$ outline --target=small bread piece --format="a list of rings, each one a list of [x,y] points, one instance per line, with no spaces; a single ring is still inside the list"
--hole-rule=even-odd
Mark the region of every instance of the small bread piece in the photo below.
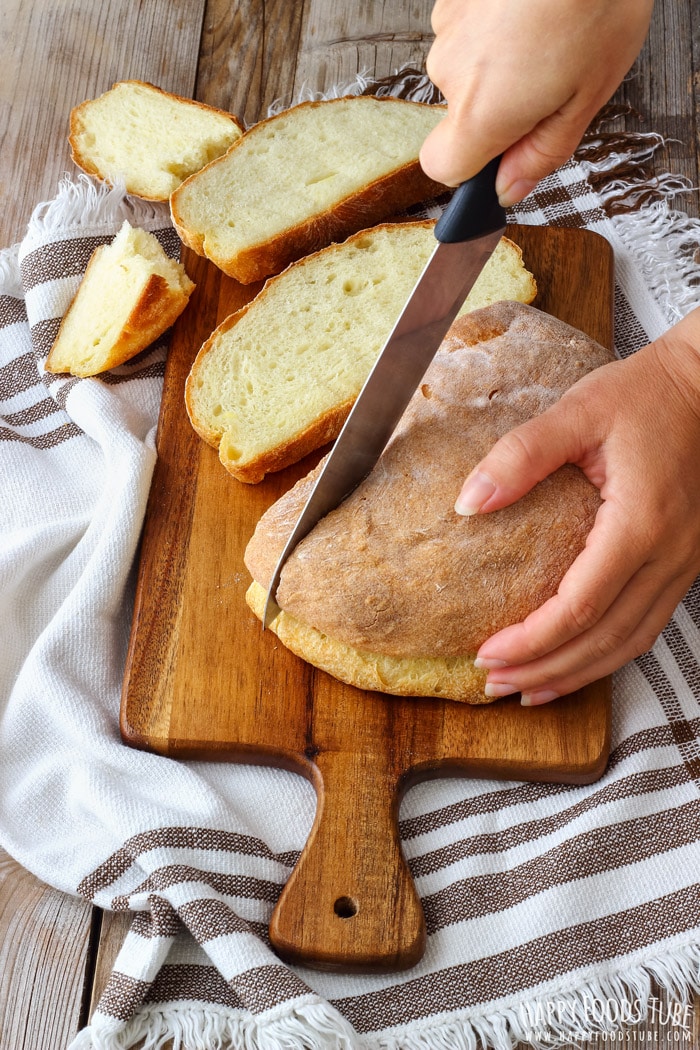
[[[269,280],[256,298],[219,326],[198,353],[186,385],[186,405],[192,424],[203,439],[219,449],[221,463],[239,480],[256,484],[269,472],[280,470],[337,436],[351,407],[435,245],[432,221],[384,224],[354,235],[341,245],[333,245],[290,266],[283,274]],[[463,312],[504,298],[530,302],[536,294],[535,280],[523,265],[521,249],[504,237],[472,290]]]
[[[317,633],[310,639],[293,626],[295,652],[346,681],[368,688],[366,675],[357,672],[380,654],[396,660],[392,677],[381,664],[382,690],[430,695],[414,677],[424,658],[446,660],[439,696],[483,704],[483,680],[468,672],[480,645],[497,630],[520,621],[554,594],[569,566],[583,548],[601,500],[597,490],[576,466],[564,465],[516,503],[497,512],[465,518],[455,513],[454,504],[461,482],[503,433],[550,406],[581,376],[613,359],[613,354],[570,326],[529,306],[508,301],[465,315],[454,323],[375,469],[340,506],[323,518],[293,552],[283,569],[275,600],[284,613]],[[264,590],[321,465],[264,513],[247,548],[244,561],[254,579]]]
[[[281,272],[289,263],[361,229],[384,220],[411,205],[444,192],[445,187],[426,178],[417,159],[423,140],[445,115],[444,107],[384,97],[358,96],[300,104],[253,126],[226,154],[184,182],[171,198],[172,221],[184,243],[242,283],[250,283]]]
[[[146,199],[166,201],[183,180],[223,154],[243,133],[242,123],[232,114],[165,91],[146,82],[131,80],[119,82],[96,99],[83,102],[71,111],[69,140],[74,162],[89,174],[108,182],[123,181],[128,192]]]
[[[64,317],[45,365],[47,371],[84,377],[94,375],[123,363],[147,347],[171,325],[184,309],[195,286],[180,263],[168,257],[157,238],[147,231],[132,227],[126,220],[112,242],[97,248],[91,257],[81,284]]]

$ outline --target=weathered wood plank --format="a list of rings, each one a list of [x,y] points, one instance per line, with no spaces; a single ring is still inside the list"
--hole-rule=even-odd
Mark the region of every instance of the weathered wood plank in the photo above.
[[[96,941],[97,946],[93,960],[93,972],[86,1015],[86,1020],[90,1017],[98,1002],[106,986],[113,969],[115,960],[127,934],[133,917],[131,913],[119,912],[101,912],[100,917],[99,936]]]
[[[307,6],[294,86],[295,98],[302,89],[325,92],[334,87],[352,83],[358,74],[369,74],[381,77],[389,75],[405,65],[422,68],[432,39],[430,20],[433,0],[416,0],[412,3],[370,3],[350,4],[340,0],[310,0]]]
[[[270,105],[278,99],[288,104],[293,88],[301,26],[305,8],[305,2],[291,4],[284,0],[241,0],[237,3],[208,0],[197,80],[197,97],[202,101],[228,109],[236,114],[247,124],[254,123],[265,116]]]
[[[92,908],[87,902],[62,894],[43,884],[0,851],[0,1046],[5,1050],[40,1050],[47,1047],[65,1047],[79,1027],[84,991],[91,974],[90,939]]]
[[[0,50],[4,67],[0,82],[0,247],[20,239],[36,202],[53,197],[63,172],[76,172],[67,143],[69,111],[73,106],[108,89],[114,81],[132,78],[148,80],[164,88],[189,96],[194,92],[201,27],[206,0],[150,0],[136,5],[125,0],[106,4],[88,0],[65,0],[61,4],[21,0],[3,0],[0,17]]]
[[[700,216],[700,42],[700,25],[694,0],[665,0],[656,3],[648,36],[638,60],[614,97],[614,101],[628,105],[635,111],[618,124],[627,130],[660,133],[668,142],[658,154],[654,165],[657,173],[668,172],[683,175],[694,189],[679,196],[674,206],[696,217]]]

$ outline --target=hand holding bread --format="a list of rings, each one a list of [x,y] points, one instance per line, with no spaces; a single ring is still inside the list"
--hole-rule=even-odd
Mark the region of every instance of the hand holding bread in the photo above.
[[[473,469],[479,494],[474,501],[467,486],[459,501],[482,517],[511,505],[562,463],[576,463],[599,490],[604,500],[585,548],[565,575],[557,593],[522,621],[495,634],[479,648],[479,666],[490,669],[486,688],[492,697],[522,691],[527,704],[546,702],[605,676],[646,651],[655,641],[700,570],[700,489],[696,480],[700,453],[700,309],[694,310],[668,334],[623,361],[617,361],[583,378],[553,407],[503,437]]]
[[[660,339],[623,362],[604,368],[573,388],[554,408],[502,439],[474,471],[457,504],[465,512],[486,513],[511,504],[562,462],[578,463],[600,489],[604,502],[585,550],[564,577],[558,594],[524,620],[489,639],[479,650],[479,663],[489,671],[487,689],[493,697],[523,690],[525,704],[543,703],[614,671],[650,647],[700,569],[700,535],[696,478],[699,446],[698,361],[700,354],[700,315],[697,310]],[[525,197],[538,181],[570,158],[597,111],[608,101],[639,53],[650,22],[652,1],[619,0],[581,5],[574,0],[539,0],[523,6],[481,0],[436,0],[432,18],[436,36],[425,65],[448,102],[448,117],[429,135],[420,153],[426,173],[453,186],[472,175],[494,156],[503,154],[496,185],[505,207]]]
[[[282,613],[272,628],[297,653],[353,685],[409,695],[438,695],[471,703],[484,703],[484,677],[474,665],[476,650],[497,628],[519,620],[554,594],[561,577],[583,547],[599,504],[598,491],[575,466],[564,466],[510,509],[466,521],[454,512],[455,475],[475,464],[501,434],[553,404],[578,377],[611,360],[611,353],[565,323],[524,304],[503,302],[462,316],[454,323],[374,470],[344,502],[316,525],[286,561],[275,597]],[[247,548],[245,561],[256,583],[249,594],[250,605],[261,615],[260,598],[315,477],[312,473],[264,514]]]

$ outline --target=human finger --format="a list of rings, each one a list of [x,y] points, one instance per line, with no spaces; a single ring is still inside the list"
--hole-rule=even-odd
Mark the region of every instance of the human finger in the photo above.
[[[650,649],[665,627],[693,579],[686,574],[675,577],[646,600],[637,588],[637,580],[620,600],[592,630],[537,660],[527,664],[490,672],[485,689],[487,696],[498,697],[520,692],[523,706],[537,706],[573,692],[605,677]]]

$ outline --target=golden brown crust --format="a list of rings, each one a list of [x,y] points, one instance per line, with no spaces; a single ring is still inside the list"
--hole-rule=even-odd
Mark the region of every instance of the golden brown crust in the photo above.
[[[311,452],[321,448],[337,437],[354,403],[354,399],[350,399],[343,404],[336,406],[316,419],[305,430],[241,467],[226,456],[226,434],[219,445],[220,461],[227,470],[240,481],[250,484],[256,484],[262,481],[267,473],[279,471],[299,461]]]
[[[268,242],[253,246],[232,260],[212,260],[226,273],[245,285],[280,272],[291,263],[336,241],[341,240],[417,203],[444,193],[445,187],[428,179],[417,161],[406,165],[374,181],[360,192],[347,197],[325,213],[290,228]]]
[[[222,271],[245,285],[279,273],[292,262],[374,224],[421,201],[446,193],[446,187],[427,178],[417,159],[375,180],[358,192],[347,196],[331,208],[283,231],[274,237],[241,251],[234,258],[226,258],[211,250],[207,255]],[[183,243],[200,255],[205,256],[203,235],[188,228],[179,206],[180,199],[201,173],[194,173],[170,197],[171,217],[175,228]],[[242,142],[243,138],[236,141],[223,156],[211,162],[207,169],[227,161]],[[341,98],[322,102],[304,102],[298,108],[316,107],[345,101]],[[289,115],[287,110],[263,122],[267,124]],[[380,102],[394,102],[398,100],[382,97],[374,100]],[[246,135],[254,134],[255,126]],[[413,105],[428,105],[420,103],[409,103]]]
[[[71,109],[69,121],[69,143],[72,161],[86,173],[106,182],[110,182],[108,176],[98,169],[91,158],[80,147],[80,137],[86,126],[85,117],[96,99],[89,99]],[[149,82],[137,79],[114,82],[111,91],[122,85],[134,85],[152,90],[169,99],[195,107],[208,112],[214,112],[227,119],[243,133],[245,129],[238,117],[227,111],[164,90]],[[169,196],[156,196],[146,195],[131,183],[125,183],[125,190],[143,199],[163,201]]]
[[[483,693],[487,673],[474,667],[474,654],[448,658],[440,657],[394,657],[355,649],[323,634],[284,611],[280,611],[268,626],[285,646],[301,658],[344,682],[357,688],[404,696],[434,697],[473,704],[483,704],[493,702]],[[265,589],[253,581],[246,594],[246,602],[257,617],[262,620],[266,598]]]
[[[114,343],[110,354],[101,361],[99,368],[86,368],[74,363],[68,371],[64,366],[65,352],[60,345],[63,329],[67,325],[70,311],[79,289],[64,316],[52,348],[44,365],[46,371],[59,374],[69,373],[79,377],[88,377],[108,370],[124,363],[146,348],[170,327],[188,304],[189,294],[183,290],[173,288],[160,274],[151,274],[125,322],[119,337]],[[88,263],[82,283],[88,279],[92,267],[97,265],[103,247],[95,250]]]
[[[462,480],[501,434],[549,406],[584,373],[609,361],[613,355],[582,334],[533,308],[514,303],[501,303],[463,317],[454,325],[375,470],[341,506],[324,518],[296,549],[285,566],[276,598],[281,608],[326,635],[353,648],[397,656],[456,656],[473,652],[496,630],[520,620],[554,593],[564,573],[584,545],[600,501],[597,491],[576,467],[566,465],[513,506],[492,514],[463,519],[452,509]],[[245,562],[256,581],[266,587],[278,557],[315,477],[314,471],[265,513],[246,551]]]

